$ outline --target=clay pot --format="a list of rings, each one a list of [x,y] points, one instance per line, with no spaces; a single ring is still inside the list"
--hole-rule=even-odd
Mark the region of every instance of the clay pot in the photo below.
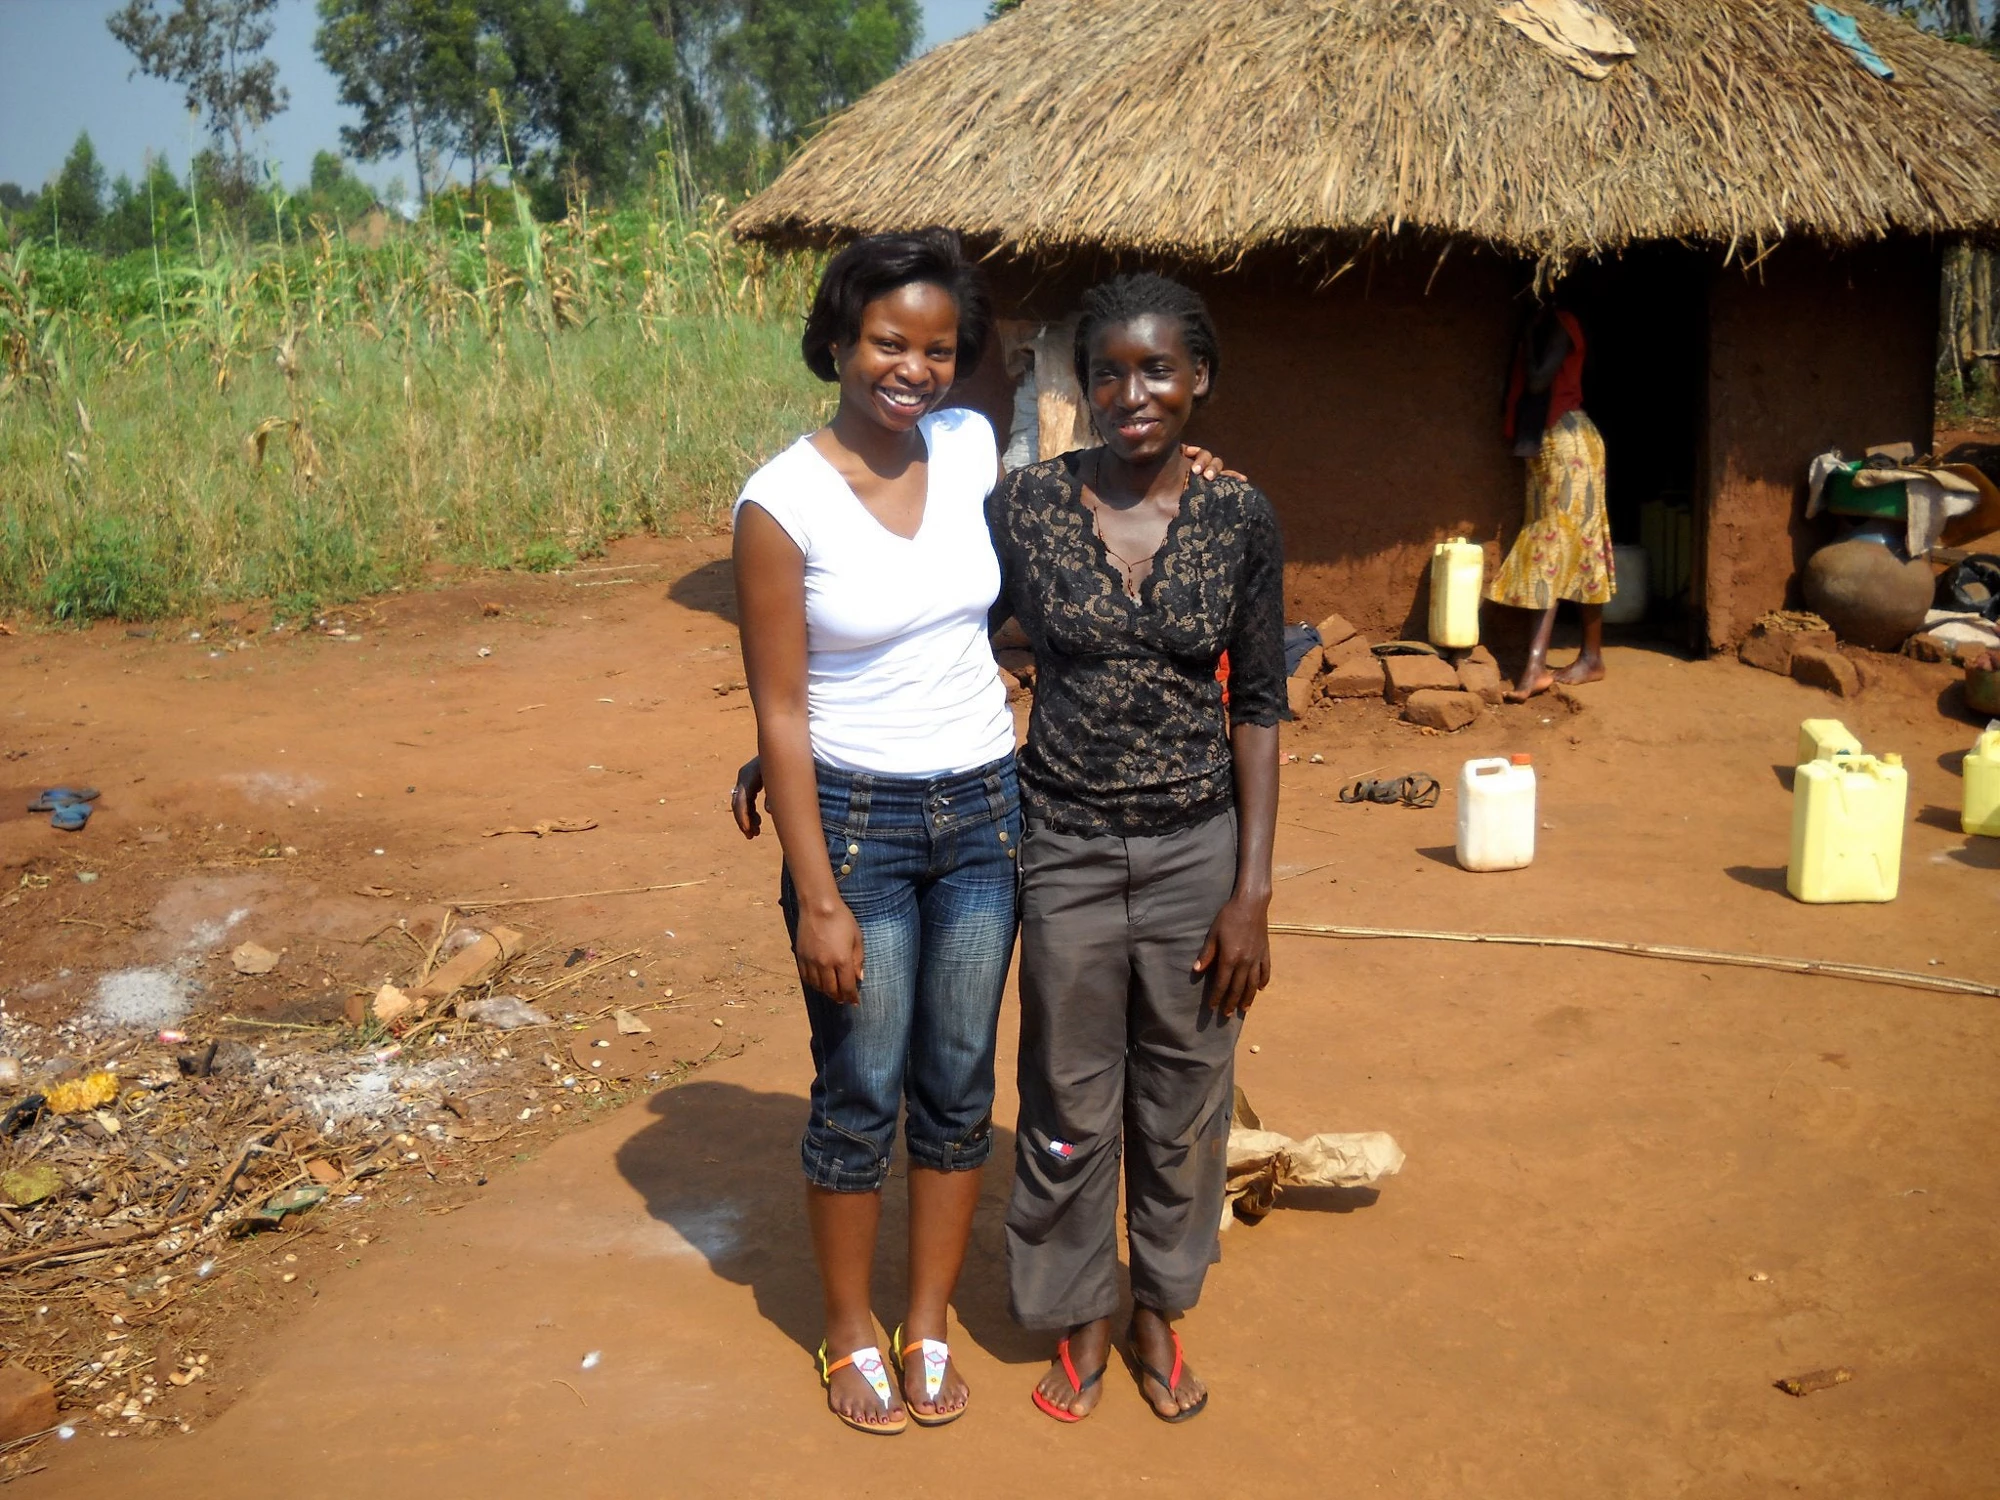
[[[1921,560],[1904,561],[1888,548],[1872,540],[1852,539],[1831,544],[1817,551],[1807,563],[1802,584],[1804,603],[1831,625],[1840,640],[1884,652],[1898,651],[1907,638],[1921,630],[1936,588],[1930,565]]]

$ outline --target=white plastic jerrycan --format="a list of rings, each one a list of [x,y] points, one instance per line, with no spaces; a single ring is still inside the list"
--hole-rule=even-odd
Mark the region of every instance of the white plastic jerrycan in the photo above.
[[[1458,807],[1457,860],[1463,868],[1473,871],[1502,871],[1528,866],[1534,855],[1536,819],[1536,780],[1530,756],[1518,753],[1509,759],[1491,758],[1470,760],[1463,765],[1457,791]]]
[[[2000,837],[2000,728],[1990,728],[1979,736],[1972,751],[1965,757],[1962,767],[1963,780],[1962,829],[1968,835]]]
[[[1479,610],[1485,553],[1480,546],[1460,537],[1436,545],[1432,562],[1429,635],[1432,645],[1454,649],[1471,648],[1479,643]]]

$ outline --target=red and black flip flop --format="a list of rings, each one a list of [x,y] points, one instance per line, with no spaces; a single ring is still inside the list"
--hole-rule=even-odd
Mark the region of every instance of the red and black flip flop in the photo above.
[[[1066,1336],[1058,1343],[1058,1356],[1063,1369],[1072,1386],[1074,1392],[1078,1395],[1100,1381],[1108,1368],[1108,1362],[1086,1378],[1080,1379],[1071,1360],[1069,1350],[1070,1338]],[[1076,1423],[1089,1414],[1064,1410],[1048,1400],[1038,1387],[1031,1389],[1031,1397],[1037,1407],[1050,1417],[1065,1423]]]
[[[1169,1329],[1174,1349],[1174,1359],[1170,1376],[1164,1375],[1138,1357],[1135,1346],[1127,1350],[1127,1357],[1135,1368],[1135,1375],[1141,1372],[1162,1386],[1172,1399],[1178,1400],[1178,1386],[1183,1372],[1184,1362],[1182,1346],[1176,1331]],[[1201,1399],[1193,1406],[1170,1415],[1164,1414],[1148,1398],[1146,1404],[1156,1417],[1168,1423],[1179,1423],[1195,1417],[1205,1409],[1209,1397],[1206,1391]],[[1145,1394],[1141,1381],[1141,1395]]]

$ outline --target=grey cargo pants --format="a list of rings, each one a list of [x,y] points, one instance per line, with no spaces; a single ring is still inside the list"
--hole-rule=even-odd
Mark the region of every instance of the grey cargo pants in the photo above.
[[[1117,1217],[1122,1140],[1132,1292],[1136,1300],[1161,1312],[1178,1313],[1197,1302],[1207,1267],[1217,1259],[1238,1020],[1220,1021],[1204,1001],[1204,978],[1191,971],[1211,924],[1233,889],[1238,851],[1234,812],[1162,837],[1071,836],[1032,822],[1022,852],[1021,1036],[1015,1185],[1006,1222],[1010,1300],[1015,1319],[1032,1329],[1063,1329],[1113,1314],[1119,1307]]]

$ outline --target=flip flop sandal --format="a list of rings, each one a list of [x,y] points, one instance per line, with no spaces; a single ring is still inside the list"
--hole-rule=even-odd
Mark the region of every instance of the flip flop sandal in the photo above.
[[[1398,798],[1404,806],[1416,809],[1424,809],[1436,806],[1441,794],[1440,784],[1436,778],[1421,773],[1402,778],[1399,784]]]
[[[1058,1358],[1075,1394],[1079,1395],[1100,1381],[1108,1369],[1108,1362],[1090,1375],[1079,1379],[1069,1352],[1070,1338],[1066,1336],[1058,1343]],[[1050,1417],[1065,1423],[1074,1423],[1082,1420],[1089,1414],[1064,1410],[1048,1400],[1038,1387],[1031,1390],[1031,1397],[1035,1405]]]
[[[817,1351],[817,1360],[823,1389],[830,1389],[833,1373],[851,1365],[869,1384],[883,1404],[885,1411],[893,1411],[893,1396],[881,1350],[875,1346],[865,1347],[829,1364],[827,1343],[823,1340]],[[856,1431],[872,1435],[895,1435],[903,1432],[907,1425],[907,1414],[898,1414],[892,1422],[878,1424],[864,1423],[835,1410],[829,1404],[829,1409],[843,1423]]]
[[[1427,642],[1414,640],[1396,640],[1375,645],[1371,648],[1374,655],[1378,657],[1401,656],[1440,656],[1437,648]]]
[[[965,1404],[949,1412],[920,1412],[908,1405],[907,1380],[904,1361],[911,1352],[920,1352],[924,1379],[924,1401],[935,1408],[942,1387],[949,1360],[948,1344],[943,1340],[923,1339],[904,1344],[902,1336],[903,1325],[899,1324],[893,1333],[890,1357],[898,1382],[904,1386],[906,1407],[909,1417],[920,1425],[930,1427],[947,1425],[964,1414]]]
[[[1135,1347],[1127,1347],[1126,1356],[1133,1367],[1136,1380],[1142,1374],[1158,1383],[1173,1398],[1178,1399],[1178,1389],[1184,1366],[1183,1349],[1177,1332],[1169,1329],[1174,1349],[1174,1360],[1170,1376],[1164,1375],[1138,1357]],[[1163,1414],[1147,1397],[1146,1405],[1160,1420],[1170,1423],[1180,1423],[1195,1417],[1205,1409],[1209,1398],[1205,1392],[1201,1399],[1193,1406],[1170,1415]],[[1145,1394],[1142,1378],[1140,1382],[1142,1398]]]
[[[62,831],[79,831],[85,826],[93,810],[88,803],[73,802],[56,805],[51,812],[51,826]]]
[[[1392,804],[1399,800],[1401,780],[1392,778],[1387,780],[1361,779],[1340,791],[1337,798],[1341,803],[1354,804],[1368,802],[1384,804]]]
[[[97,800],[100,794],[96,788],[82,788],[56,787],[43,790],[26,808],[32,812],[53,811],[64,805],[89,803]]]

